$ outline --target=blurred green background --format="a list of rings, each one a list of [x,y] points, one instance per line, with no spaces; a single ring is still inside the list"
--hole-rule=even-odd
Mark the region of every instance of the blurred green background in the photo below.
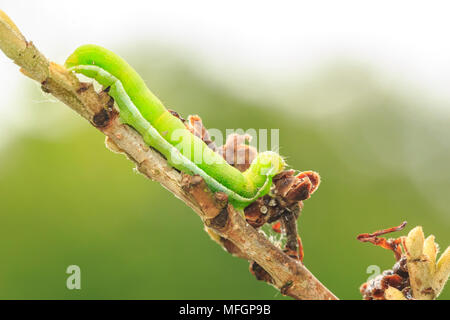
[[[37,84],[25,79],[14,108],[23,109],[23,119],[14,125],[19,128],[13,139],[0,150],[0,299],[108,299],[284,299],[275,289],[255,279],[248,271],[248,262],[232,257],[211,240],[203,230],[200,219],[180,201],[159,185],[134,172],[132,163],[123,156],[111,153],[104,146],[104,136],[68,108],[41,93]],[[228,128],[280,128],[280,152],[294,169],[318,171],[324,179],[317,193],[307,201],[298,226],[305,246],[305,264],[326,286],[342,299],[360,299],[359,287],[367,278],[366,267],[377,264],[382,270],[393,267],[393,253],[355,240],[357,234],[400,224],[405,219],[409,223],[405,231],[395,236],[404,235],[414,226],[423,225],[426,235],[433,233],[444,249],[449,245],[450,133],[448,113],[430,112],[427,106],[435,102],[429,97],[411,100],[403,90],[387,84],[368,67],[346,61],[337,61],[291,83],[292,96],[284,97],[297,107],[289,109],[281,107],[276,100],[250,99],[197,71],[198,66],[181,54],[144,49],[138,54],[130,50],[113,49],[124,56],[140,73],[165,104],[184,115],[199,113],[208,127],[224,130]],[[81,267],[81,290],[67,290],[65,268],[73,264]],[[450,290],[448,286],[439,299],[450,299]]]

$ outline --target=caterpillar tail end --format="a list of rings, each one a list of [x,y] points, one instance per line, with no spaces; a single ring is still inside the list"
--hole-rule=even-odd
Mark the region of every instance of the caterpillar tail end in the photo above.
[[[96,53],[103,53],[107,50],[97,45],[90,44],[86,44],[79,47],[67,58],[64,64],[66,68],[71,68],[80,65],[84,64],[85,65],[89,65],[94,64],[93,59]]]

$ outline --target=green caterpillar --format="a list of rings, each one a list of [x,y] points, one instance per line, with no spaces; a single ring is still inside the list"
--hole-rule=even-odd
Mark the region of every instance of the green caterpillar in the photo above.
[[[181,171],[191,174],[197,174],[201,176],[212,190],[225,192],[229,197],[230,202],[237,208],[242,209],[260,197],[268,193],[272,183],[272,178],[284,169],[285,163],[281,156],[274,152],[260,152],[245,172],[241,172],[227,163],[221,156],[212,150],[199,138],[193,135],[185,126],[181,120],[171,114],[157,97],[148,89],[143,80],[135,70],[125,61],[121,57],[106,49],[95,45],[83,45],[75,50],[66,61],[65,66],[73,71],[94,79],[102,85],[110,88],[108,93],[117,103],[120,113],[120,118],[122,122],[132,127],[140,133],[147,144],[162,153],[171,165]]]

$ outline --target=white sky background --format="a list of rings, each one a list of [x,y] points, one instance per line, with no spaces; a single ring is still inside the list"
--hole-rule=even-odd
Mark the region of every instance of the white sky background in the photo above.
[[[251,87],[245,86],[244,94],[248,89],[266,93],[264,81],[276,79],[281,83],[289,81],[289,71],[305,72],[334,57],[355,58],[374,67],[386,75],[407,83],[437,97],[442,101],[450,102],[450,40],[450,3],[446,1],[290,1],[141,1],[44,1],[1,0],[0,6],[16,23],[28,39],[32,40],[50,59],[61,63],[79,44],[90,43],[99,44],[110,48],[119,47],[121,42],[129,43],[132,38],[181,47],[198,58],[217,79],[231,79],[236,87],[252,79]],[[4,124],[6,118],[10,122],[19,116],[10,106],[14,105],[20,85],[27,81],[8,60],[4,55],[0,53],[0,125]],[[448,111],[447,103],[436,104],[436,109]],[[277,91],[283,90],[283,85],[277,85]],[[231,65],[234,74],[227,73]]]

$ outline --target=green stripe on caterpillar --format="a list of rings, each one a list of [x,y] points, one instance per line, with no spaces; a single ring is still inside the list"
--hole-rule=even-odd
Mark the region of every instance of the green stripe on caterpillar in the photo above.
[[[197,174],[201,176],[212,190],[225,192],[234,206],[241,209],[269,192],[273,177],[284,169],[285,163],[281,156],[274,152],[270,151],[259,153],[245,172],[241,172],[227,163],[221,156],[212,150],[199,138],[193,135],[185,126],[181,120],[171,114],[157,97],[149,90],[140,76],[127,62],[113,52],[96,45],[82,45],[66,60],[65,66],[73,71],[94,79],[102,85],[110,88],[108,93],[115,101],[119,109],[121,121],[137,130],[147,144],[162,153],[171,165],[181,171],[191,174]]]

